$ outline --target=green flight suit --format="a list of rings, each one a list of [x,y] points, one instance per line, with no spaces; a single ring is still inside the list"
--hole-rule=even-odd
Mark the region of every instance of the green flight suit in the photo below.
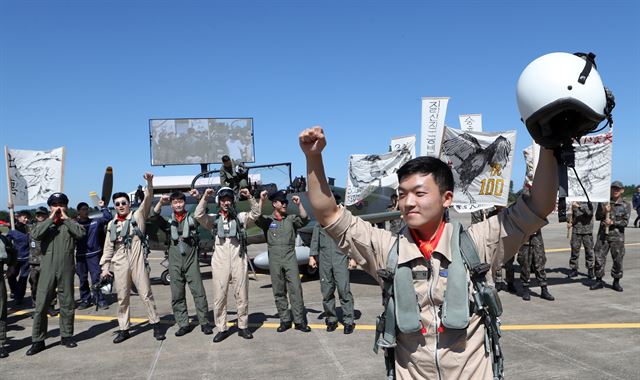
[[[32,238],[41,242],[41,271],[38,283],[36,301],[33,318],[32,343],[44,341],[46,336],[48,323],[47,316],[47,311],[57,291],[60,304],[60,338],[68,338],[73,336],[75,307],[74,296],[75,258],[74,256],[75,240],[84,237],[86,233],[85,229],[74,221],[67,219],[57,226],[52,219],[47,219],[34,227],[31,233]]]
[[[4,235],[0,235],[2,247],[0,249],[4,249],[8,259],[0,261],[0,348],[6,343],[6,332],[7,310],[7,294],[4,274],[4,268],[5,264],[8,266],[12,266],[16,265],[17,259],[17,255],[9,239]]]
[[[281,322],[290,323],[293,315],[293,322],[297,324],[306,323],[306,318],[301,284],[295,250],[295,243],[297,231],[309,222],[309,218],[302,218],[297,215],[288,215],[280,220],[273,214],[269,216],[262,215],[254,223],[263,230],[268,244],[269,267],[275,301]],[[291,305],[290,311],[287,299],[288,292]]]
[[[190,213],[180,223],[176,220],[173,214],[169,222],[152,210],[150,220],[153,224],[162,229],[167,233],[169,244],[168,256],[169,262],[170,283],[172,298],[172,307],[176,323],[181,327],[189,327],[189,316],[187,307],[185,286],[188,285],[195,304],[199,325],[205,325],[209,323],[207,316],[208,310],[208,304],[199,266],[197,233],[198,223]],[[171,225],[174,221],[177,225],[177,235],[178,239],[174,240],[171,235]],[[188,238],[183,238],[184,227],[189,226],[189,234]],[[180,239],[182,239],[182,251],[180,247]]]
[[[310,256],[316,256],[319,260],[319,270],[321,290],[326,323],[337,323],[338,319],[336,313],[334,293],[337,287],[341,307],[343,312],[343,324],[354,324],[354,300],[350,288],[348,264],[349,264],[349,257],[341,252],[337,247],[333,239],[327,235],[324,229],[318,223],[314,228],[310,248]]]

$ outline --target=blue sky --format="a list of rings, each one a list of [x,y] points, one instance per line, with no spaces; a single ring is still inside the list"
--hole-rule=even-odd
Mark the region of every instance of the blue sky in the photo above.
[[[302,129],[320,123],[326,130],[329,143],[325,156],[328,175],[345,185],[348,155],[356,153],[380,153],[386,151],[390,138],[420,132],[420,100],[422,96],[450,96],[446,124],[458,127],[458,114],[482,113],[485,131],[518,130],[516,161],[512,178],[517,189],[523,183],[524,165],[520,151],[532,141],[520,121],[515,98],[516,81],[526,65],[538,56],[555,51],[591,51],[597,54],[598,71],[616,96],[613,177],[627,183],[640,183],[639,133],[640,83],[637,66],[640,61],[639,4],[635,1],[373,1],[18,1],[0,0],[0,142],[10,148],[44,150],[66,145],[65,188],[73,204],[88,200],[89,191],[100,191],[105,166],[113,166],[115,175],[114,191],[133,191],[148,169],[159,175],[197,174],[199,166],[150,167],[148,119],[188,117],[254,117],[256,164],[292,161],[295,175],[305,173],[304,158],[297,145],[297,135]],[[5,208],[7,197],[5,164],[1,167],[0,210]]]

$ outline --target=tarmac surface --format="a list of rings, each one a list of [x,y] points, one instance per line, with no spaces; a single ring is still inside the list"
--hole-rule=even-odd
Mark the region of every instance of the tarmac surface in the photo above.
[[[212,343],[212,336],[204,336],[197,327],[188,335],[177,338],[170,303],[170,288],[160,283],[162,252],[154,251],[150,260],[154,297],[168,338],[161,342],[155,341],[140,300],[135,294],[131,297],[132,338],[116,346],[112,341],[117,328],[115,295],[110,296],[111,307],[107,310],[76,310],[75,331],[78,347],[71,350],[60,346],[57,317],[50,318],[46,350],[32,357],[24,356],[31,343],[31,310],[28,300],[23,308],[14,308],[10,300],[8,335],[10,356],[0,360],[0,378],[4,380],[50,378],[81,379],[318,379],[382,379],[384,372],[383,356],[372,353],[375,316],[381,312],[380,288],[365,272],[358,270],[351,272],[351,287],[355,300],[357,327],[352,335],[343,335],[341,327],[333,333],[325,332],[319,281],[315,277],[303,276],[304,297],[312,332],[304,333],[292,329],[277,334],[278,321],[268,273],[258,273],[255,280],[250,280],[249,301],[251,329],[254,333],[254,340],[244,340],[235,334],[220,343]],[[509,379],[639,379],[640,370],[635,362],[640,355],[640,229],[627,227],[623,285],[624,293],[611,290],[610,268],[612,259],[608,257],[605,275],[606,289],[590,291],[582,251],[580,259],[580,277],[567,279],[570,250],[565,226],[551,216],[551,223],[542,230],[546,249],[549,290],[557,298],[553,303],[539,298],[539,290],[532,279],[532,300],[526,303],[518,295],[500,291],[504,312],[502,345],[505,355],[505,377]],[[212,300],[211,270],[203,264],[202,271],[210,305]],[[231,292],[229,299],[229,320],[234,321],[235,301]],[[266,247],[260,245],[249,247],[252,258]],[[192,298],[188,296],[190,314],[196,318]],[[516,265],[516,287],[520,290],[518,267]],[[468,222],[467,215],[460,220]]]

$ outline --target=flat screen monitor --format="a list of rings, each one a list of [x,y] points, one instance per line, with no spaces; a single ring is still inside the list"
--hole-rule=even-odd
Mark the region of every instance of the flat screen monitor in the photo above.
[[[227,155],[233,160],[244,162],[255,162],[254,149],[253,118],[203,118],[197,119],[181,118],[179,119],[149,119],[149,126],[151,153],[151,164],[155,166],[164,165],[177,165],[218,163],[222,162],[222,156]]]

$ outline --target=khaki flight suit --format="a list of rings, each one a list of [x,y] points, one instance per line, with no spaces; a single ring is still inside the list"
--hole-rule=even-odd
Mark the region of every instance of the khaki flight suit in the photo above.
[[[85,236],[86,232],[84,228],[74,221],[67,219],[57,226],[52,219],[47,219],[36,225],[31,232],[31,238],[41,241],[41,252],[40,275],[37,287],[37,294],[33,317],[32,342],[40,342],[45,340],[48,321],[47,311],[57,291],[60,307],[60,338],[68,338],[73,336],[75,308],[74,294],[75,257],[74,252],[76,240]]]
[[[117,217],[110,221],[107,227],[107,235],[100,264],[103,270],[108,270],[110,265],[113,264],[114,277],[114,283],[117,290],[118,302],[118,310],[117,314],[120,330],[128,330],[130,325],[130,295],[132,282],[136,287],[139,295],[146,309],[150,324],[155,324],[160,320],[157,314],[156,307],[152,293],[149,275],[146,266],[142,241],[133,233],[133,226],[129,223],[129,235],[132,239],[130,249],[127,248],[119,234],[125,222],[118,222]],[[145,234],[145,222],[149,213],[153,198],[151,189],[147,186],[143,202],[137,210],[128,214],[126,220],[134,218],[140,231]],[[112,243],[110,239],[109,232],[113,223],[117,223],[117,240]]]
[[[298,215],[288,215],[280,220],[274,214],[268,216],[261,215],[256,221],[256,225],[262,229],[266,237],[268,248],[269,267],[272,284],[272,290],[281,323],[291,323],[293,313],[293,322],[297,324],[305,324],[306,320],[302,289],[295,249],[295,243],[297,230],[305,226],[309,221],[309,217],[303,218]],[[289,310],[289,303],[287,299],[287,292],[291,303],[291,310]]]
[[[248,266],[246,252],[242,252],[242,242],[235,237],[221,238],[216,233],[214,250],[211,261],[213,286],[213,308],[215,324],[220,331],[227,331],[227,300],[229,285],[232,286],[236,302],[239,330],[248,328]],[[204,196],[196,208],[194,215],[197,221],[209,230],[214,230],[216,218],[206,213],[206,200]],[[259,205],[254,198],[249,198],[251,206],[251,211],[238,213],[237,219],[246,229],[260,216]],[[220,214],[219,218],[224,217]]]
[[[484,343],[485,327],[478,315],[472,314],[467,331],[446,329],[442,332],[438,332],[441,322],[441,313],[447,281],[448,266],[452,259],[450,243],[453,228],[451,224],[446,224],[443,234],[430,259],[432,269],[427,279],[420,278],[413,280],[420,309],[421,322],[425,332],[406,334],[398,332],[395,353],[395,371],[398,379],[492,379],[492,357],[485,352]],[[533,213],[521,197],[514,205],[482,222],[472,225],[468,230],[477,247],[480,260],[493,265],[504,262],[515,254],[528,235],[545,225],[546,221]],[[385,268],[389,251],[396,240],[396,236],[387,231],[376,228],[342,208],[340,217],[324,230],[334,238],[343,252],[349,251],[351,255],[368,273],[381,282],[376,271]],[[427,261],[412,238],[409,229],[405,229],[400,239],[398,264],[409,263],[413,271],[428,271]],[[487,272],[487,280],[490,281],[491,272]],[[468,279],[470,291],[473,283]]]

